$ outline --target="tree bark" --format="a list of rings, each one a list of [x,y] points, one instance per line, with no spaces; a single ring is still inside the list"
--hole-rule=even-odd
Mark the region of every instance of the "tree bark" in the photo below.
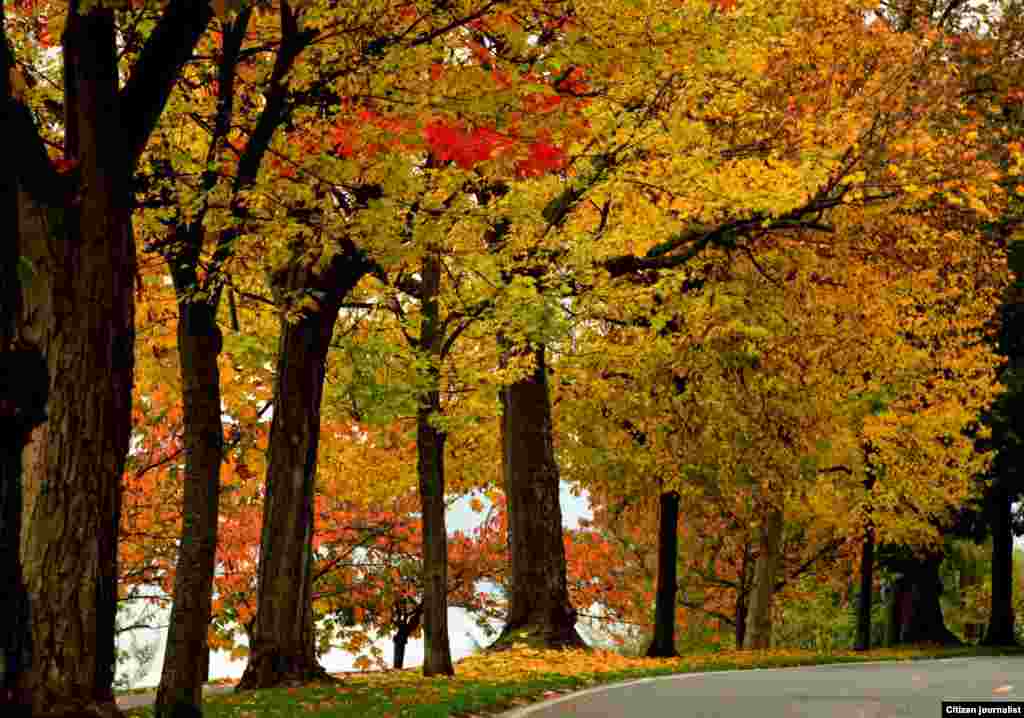
[[[393,667],[396,670],[401,670],[404,666],[405,653],[409,639],[419,626],[422,614],[422,606],[418,606],[409,617],[408,620],[398,625],[393,641],[394,650]]]
[[[986,501],[992,535],[992,565],[991,572],[992,586],[990,619],[986,632],[981,644],[988,646],[1017,646],[1014,627],[1015,619],[1013,605],[1013,572],[1012,493],[1005,489],[1003,483],[1004,479],[1000,476],[991,487]]]
[[[771,644],[772,622],[771,609],[783,535],[783,510],[779,507],[773,506],[768,509],[766,517],[760,528],[759,547],[760,551],[754,569],[754,583],[751,593],[744,648],[760,650],[769,649]]]
[[[20,552],[22,525],[22,453],[31,431],[45,420],[49,381],[46,358],[37,347],[17,349],[14,343],[23,302],[21,283],[18,273],[20,261],[19,185],[16,174],[5,172],[0,175],[0,230],[6,237],[0,244],[0,585],[7,587],[0,595],[0,610],[5,619],[0,628],[0,706],[5,716],[28,718],[31,714],[31,698],[18,689],[23,675],[30,665],[32,654],[29,598],[24,582]],[[10,86],[10,72],[14,65],[5,31],[4,9],[0,6],[0,100],[5,114],[2,126],[8,126],[10,115],[15,108]]]
[[[393,668],[400,671],[404,666],[404,660],[409,636],[404,634],[400,628],[396,633],[393,639],[394,654],[393,659]]]
[[[678,537],[678,526],[680,495],[675,490],[660,494],[658,558],[658,574],[656,594],[655,623],[653,639],[647,651],[647,657],[674,657],[678,655],[675,646],[675,626],[677,579]]]
[[[508,591],[509,604],[505,627],[491,648],[500,649],[519,642],[554,648],[584,647],[584,643],[575,628],[576,614],[568,595],[562,521],[559,499],[559,471],[554,457],[551,414],[544,346],[533,348],[535,367],[530,375],[502,389],[502,444],[503,476],[508,512],[508,540],[511,560]]]
[[[417,462],[423,526],[424,616],[424,653],[423,676],[454,675],[449,643],[447,617],[447,538],[445,522],[445,501],[444,450],[446,434],[431,423],[433,418],[440,415],[440,367],[443,333],[438,314],[438,299],[442,268],[440,254],[434,249],[429,249],[424,256],[421,274],[421,299],[423,314],[418,348],[430,362],[425,374],[427,385],[420,398],[417,414]]]
[[[172,718],[201,713],[204,671],[208,666],[208,632],[212,611],[212,594],[218,531],[218,505],[223,445],[218,359],[223,339],[216,323],[214,307],[204,302],[187,301],[185,280],[194,279],[194,271],[174,272],[179,299],[178,344],[183,388],[185,465],[183,519],[172,605],[161,679],[155,702],[155,715],[159,718]]]
[[[887,609],[887,619],[885,644],[888,648],[900,644],[905,617],[908,612],[911,594],[909,581],[902,574],[893,582],[892,593]]]
[[[0,353],[0,585],[7,587],[0,597],[0,608],[5,618],[0,633],[0,705],[4,715],[13,718],[28,718],[31,714],[31,697],[19,690],[19,682],[30,665],[32,654],[29,598],[24,582],[19,550],[21,535],[22,489],[22,452],[32,429],[44,420],[49,380],[45,358],[36,350],[6,351],[6,345]],[[8,296],[1,299],[5,316],[11,307]],[[17,376],[18,387],[11,380]]]
[[[862,550],[860,570],[860,588],[857,607],[857,624],[855,644],[855,650],[860,651],[870,650],[871,638],[871,619],[873,591],[874,543],[874,529],[870,525],[866,527],[862,543]]]
[[[237,687],[238,691],[271,687],[289,681],[306,682],[332,680],[316,659],[312,615],[312,563],[313,507],[321,404],[327,354],[341,302],[368,269],[362,258],[347,251],[334,256],[320,275],[313,272],[316,261],[294,261],[270,278],[279,306],[286,307],[300,294],[318,298],[316,310],[304,310],[297,321],[288,321],[282,314],[274,397],[274,411],[269,440],[258,575],[257,606],[248,664]]]
[[[64,51],[67,112],[66,154],[80,163],[80,199],[48,213],[47,235],[23,235],[38,272],[50,280],[35,282],[26,296],[23,332],[46,350],[50,377],[50,417],[35,437],[40,442],[27,450],[35,461],[26,467],[26,531],[22,541],[25,579],[33,611],[33,669],[23,677],[22,689],[31,695],[35,716],[61,716],[89,710],[101,715],[118,715],[112,691],[115,664],[114,635],[117,594],[117,546],[121,501],[121,480],[130,436],[133,363],[135,248],[131,229],[128,168],[119,137],[118,73],[112,10],[97,7],[82,15],[74,2],[69,8]]]
[[[23,495],[21,550],[26,588],[33,611],[31,668],[20,676],[18,690],[31,698],[35,716],[118,715],[111,688],[115,665],[114,636],[117,592],[117,550],[121,481],[130,434],[134,331],[135,246],[130,221],[132,201],[129,177],[180,71],[212,14],[207,3],[178,0],[168,5],[139,55],[124,90],[120,94],[113,10],[96,6],[83,13],[77,1],[69,3],[63,41],[65,129],[65,159],[75,161],[74,170],[60,175],[52,167],[29,112],[18,103],[7,102],[3,117],[5,134],[14,157],[4,174],[16,177],[25,195],[19,203],[19,248],[35,269],[24,296],[18,330],[20,340],[43,350],[49,374],[50,417],[34,432],[22,455]]]
[[[901,586],[897,590],[898,609],[895,617],[898,630],[895,637],[897,643],[909,644],[916,643],[936,643],[946,645],[962,645],[961,641],[945,627],[940,601],[942,586],[939,572],[942,556],[929,556],[906,564]]]
[[[749,538],[744,542],[743,552],[738,580],[735,613],[735,645],[737,649],[742,649],[744,645],[748,612],[748,603],[749,591],[747,580],[750,558],[750,544]]]

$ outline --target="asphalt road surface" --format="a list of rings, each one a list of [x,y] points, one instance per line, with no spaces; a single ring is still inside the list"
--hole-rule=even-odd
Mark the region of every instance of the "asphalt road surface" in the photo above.
[[[847,665],[692,674],[645,679],[615,686],[600,687],[508,712],[505,718],[833,718],[940,718],[942,700],[1024,701],[1024,657],[963,658],[928,661]]]
[[[116,702],[119,708],[124,710],[151,705],[155,702],[156,690],[138,693],[117,695]],[[204,685],[204,696],[216,695],[229,693],[234,691],[234,685]]]

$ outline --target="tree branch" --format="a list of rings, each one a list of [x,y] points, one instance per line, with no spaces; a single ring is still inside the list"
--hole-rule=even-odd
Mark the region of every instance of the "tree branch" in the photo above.
[[[122,127],[130,172],[134,169],[157,122],[183,66],[191,57],[196,44],[213,16],[208,0],[172,0],[145,44],[120,95]]]

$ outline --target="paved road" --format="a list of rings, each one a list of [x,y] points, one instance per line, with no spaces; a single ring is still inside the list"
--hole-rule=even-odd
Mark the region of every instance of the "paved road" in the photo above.
[[[118,707],[124,710],[151,705],[155,702],[156,693],[155,689],[147,692],[120,695],[116,697]],[[229,693],[234,690],[234,685],[204,685],[204,694],[205,696]]]
[[[601,687],[508,712],[505,718],[813,718],[940,718],[942,700],[1024,700],[1024,657],[964,658],[929,661],[830,666],[696,674],[647,679],[616,686]]]

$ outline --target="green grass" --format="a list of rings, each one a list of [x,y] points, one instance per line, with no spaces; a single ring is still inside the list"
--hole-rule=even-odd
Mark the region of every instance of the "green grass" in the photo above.
[[[646,667],[571,675],[538,671],[516,680],[490,680],[466,677],[425,679],[414,672],[389,672],[351,677],[340,685],[311,685],[208,697],[203,704],[206,718],[272,718],[288,716],[317,718],[442,718],[496,713],[583,688],[651,676],[733,669],[774,668],[872,661],[920,660],[972,656],[1024,655],[1024,649],[1009,649],[920,647],[916,649],[852,655],[848,653],[827,655],[785,652],[719,657],[712,655],[691,656]],[[150,707],[127,712],[133,718],[150,718],[154,713]]]

